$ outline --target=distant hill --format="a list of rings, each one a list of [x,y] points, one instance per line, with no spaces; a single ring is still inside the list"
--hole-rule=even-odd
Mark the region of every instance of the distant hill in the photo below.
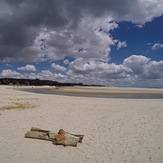
[[[32,79],[24,79],[8,78],[0,78],[0,84],[7,85],[19,85],[34,86],[42,86],[46,85],[53,86],[91,86],[89,85],[85,85],[82,83],[63,83],[55,81],[48,80]],[[94,86],[96,85],[91,85]]]

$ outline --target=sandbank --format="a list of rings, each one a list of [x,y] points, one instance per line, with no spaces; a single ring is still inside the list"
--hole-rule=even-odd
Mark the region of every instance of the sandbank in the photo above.
[[[62,95],[86,97],[92,97],[111,98],[123,98],[142,99],[163,99],[163,89],[144,88],[132,88],[114,87],[107,87],[83,86],[66,86],[58,87],[41,86],[36,86],[34,87],[23,87],[19,88],[19,90],[23,90],[35,93],[50,94]]]
[[[150,94],[154,93],[163,94],[163,89],[144,88],[129,88],[125,87],[127,88],[121,87],[102,87],[98,86],[100,87],[90,86],[72,86],[68,87],[60,87],[54,88],[50,89],[52,88],[46,88],[52,91],[59,92],[77,93],[95,93],[100,94],[98,93],[107,94],[112,94],[116,93],[117,94],[147,94],[152,93]]]

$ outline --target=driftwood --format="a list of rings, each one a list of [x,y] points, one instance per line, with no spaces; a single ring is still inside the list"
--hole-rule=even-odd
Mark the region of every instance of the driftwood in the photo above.
[[[32,127],[31,130],[32,131],[27,131],[26,135],[25,133],[25,138],[28,138],[37,139],[51,141],[54,143],[52,144],[59,145],[68,146],[72,146],[76,147],[78,142],[81,143],[82,143],[82,142],[84,135],[82,135],[72,134],[64,131],[63,129],[59,130],[58,135],[57,133],[53,133],[48,130],[44,130],[39,128]],[[63,131],[63,133],[60,133],[60,131]]]
[[[49,130],[44,130],[39,128],[33,127],[32,126],[31,131],[36,131],[48,133],[51,131]]]

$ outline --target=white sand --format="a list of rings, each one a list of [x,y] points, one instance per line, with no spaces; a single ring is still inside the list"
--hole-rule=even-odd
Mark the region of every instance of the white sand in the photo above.
[[[39,105],[35,108],[31,109],[26,109],[0,110],[0,162],[5,163],[85,163],[83,162],[92,163],[124,163],[163,163],[163,99],[122,99],[100,98],[73,97],[53,95],[46,95],[36,94],[10,89],[11,87],[0,86],[0,107],[14,105],[10,102],[15,102],[23,104]],[[62,128],[70,132],[85,135],[83,142],[76,147],[72,147],[54,146],[51,142],[24,138],[24,134],[33,126],[48,129],[55,132]]]

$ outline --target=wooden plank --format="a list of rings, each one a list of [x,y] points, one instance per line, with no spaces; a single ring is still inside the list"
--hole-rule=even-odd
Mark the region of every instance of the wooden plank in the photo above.
[[[49,133],[50,131],[51,130],[46,130],[34,127],[31,127],[31,131],[36,131]]]
[[[25,138],[39,139],[44,140],[51,141],[49,138],[48,134],[44,132],[34,131],[29,131],[25,134]]]
[[[58,141],[57,142],[55,138],[56,134],[54,133],[49,133],[49,139],[53,141],[53,144],[58,145],[68,146],[72,146],[76,147],[78,142],[79,142],[79,140],[80,138],[67,133],[65,133],[65,135],[63,136],[65,136],[64,140]]]
[[[69,134],[65,134],[65,139],[62,141],[55,142],[55,141],[53,142],[57,145],[70,146],[76,147],[79,140],[79,138],[77,137],[75,137]]]
[[[84,135],[73,134],[71,133],[65,132],[73,136],[78,137],[79,137],[79,141],[77,142],[82,143],[82,141],[84,137]]]

